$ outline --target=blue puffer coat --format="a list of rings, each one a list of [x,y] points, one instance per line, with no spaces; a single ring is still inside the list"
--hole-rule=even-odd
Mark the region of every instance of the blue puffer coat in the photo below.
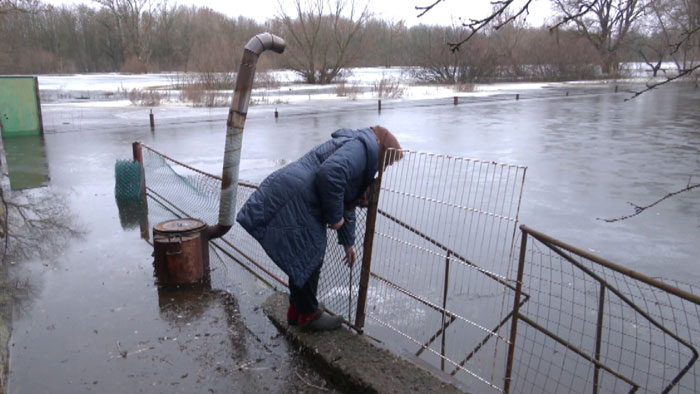
[[[338,231],[340,243],[353,246],[355,235],[355,216],[354,209],[346,211],[345,207],[361,197],[377,172],[379,148],[373,131],[368,128],[359,130],[341,129],[332,133],[332,139],[318,146],[296,161],[274,172],[266,178],[239,211],[237,220],[261,245],[270,258],[288,275],[291,283],[301,288],[315,269],[322,264],[326,247],[326,225],[338,223],[344,216],[346,222]]]

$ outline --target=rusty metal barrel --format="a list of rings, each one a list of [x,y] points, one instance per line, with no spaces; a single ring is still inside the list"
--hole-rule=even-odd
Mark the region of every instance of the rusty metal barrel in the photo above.
[[[207,224],[201,220],[189,218],[165,221],[153,227],[154,262],[156,275],[160,285],[174,285],[198,283],[208,280],[209,263],[208,240],[206,236]]]

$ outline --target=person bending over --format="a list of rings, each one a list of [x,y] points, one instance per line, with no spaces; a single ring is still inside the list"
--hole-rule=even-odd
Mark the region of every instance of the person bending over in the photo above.
[[[353,246],[355,242],[355,207],[366,201],[370,185],[388,148],[401,149],[400,144],[392,133],[380,126],[357,130],[340,129],[332,133],[332,138],[316,147],[297,160],[269,175],[241,208],[236,219],[248,233],[257,240],[274,263],[288,275],[290,295],[287,316],[288,323],[310,331],[323,331],[338,329],[342,323],[342,317],[329,315],[320,308],[317,298],[319,276],[326,249],[326,227],[337,230],[339,243],[345,248],[345,262],[352,267],[357,256]],[[391,155],[399,159],[403,155]]]

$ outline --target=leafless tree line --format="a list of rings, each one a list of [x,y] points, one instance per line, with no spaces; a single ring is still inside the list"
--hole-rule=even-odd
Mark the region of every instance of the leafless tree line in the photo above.
[[[700,69],[700,0],[549,0],[557,16],[547,28],[553,35],[563,30],[569,30],[584,38],[596,53],[596,62],[603,76],[617,76],[622,61],[643,61],[654,77],[661,71],[663,62],[674,62],[676,71],[659,82],[651,83],[646,90],[695,73]],[[506,29],[511,29],[528,16],[532,0],[519,1],[509,0],[491,0],[492,12],[483,18],[471,18],[466,14],[461,25],[462,31],[446,43],[455,54],[481,35],[488,35]],[[446,6],[447,0],[434,0],[415,7],[419,18],[439,6]]]
[[[620,75],[622,62],[644,61],[653,75],[672,71],[668,79],[693,74],[700,65],[700,0],[550,0],[558,15],[551,26],[531,27],[524,23],[530,1],[501,0],[492,2],[494,12],[482,19],[470,19],[466,14],[463,24],[456,26],[408,26],[404,23],[376,19],[367,9],[367,0],[294,0],[292,12],[277,11],[265,24],[241,17],[231,18],[204,7],[186,7],[153,0],[94,0],[94,8],[85,5],[53,7],[38,0],[0,0],[0,73],[31,73],[195,71],[202,73],[234,72],[246,41],[253,35],[268,29],[284,36],[289,45],[285,56],[261,58],[260,68],[286,68],[296,71],[307,83],[328,83],[343,77],[346,68],[357,66],[411,66],[417,78],[426,82],[469,83],[496,80],[560,80]],[[449,7],[449,1],[439,0],[417,7],[417,15],[429,12],[436,7]],[[665,61],[675,64],[675,70],[664,70]]]

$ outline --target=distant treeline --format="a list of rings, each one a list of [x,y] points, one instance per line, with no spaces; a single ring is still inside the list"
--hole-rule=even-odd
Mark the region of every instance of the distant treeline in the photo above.
[[[0,5],[13,5],[0,10],[0,74],[119,72],[139,73],[172,71],[199,72],[230,72],[236,70],[245,44],[252,35],[268,30],[286,37],[290,44],[284,56],[262,56],[258,68],[290,68],[296,70],[310,83],[326,83],[342,76],[345,67],[378,66],[409,66],[416,70],[414,77],[427,82],[468,83],[492,80],[559,80],[577,78],[591,78],[604,73],[620,72],[619,62],[647,60],[651,63],[668,59],[668,54],[648,49],[666,45],[657,31],[641,23],[630,28],[624,41],[614,48],[614,53],[602,51],[591,38],[572,27],[562,27],[551,33],[546,27],[534,28],[517,21],[501,28],[481,31],[457,51],[451,52],[445,43],[457,41],[469,33],[464,27],[424,26],[407,27],[404,22],[391,22],[374,18],[366,12],[351,19],[331,16],[334,10],[298,9],[294,15],[274,17],[262,24],[245,17],[231,18],[205,7],[171,5],[143,0],[95,0],[95,8],[83,5],[55,7],[36,0],[0,1]],[[308,41],[293,38],[309,32],[299,30],[315,23],[317,39]],[[317,70],[320,64],[332,57],[341,58],[332,65],[322,65],[329,70]]]

